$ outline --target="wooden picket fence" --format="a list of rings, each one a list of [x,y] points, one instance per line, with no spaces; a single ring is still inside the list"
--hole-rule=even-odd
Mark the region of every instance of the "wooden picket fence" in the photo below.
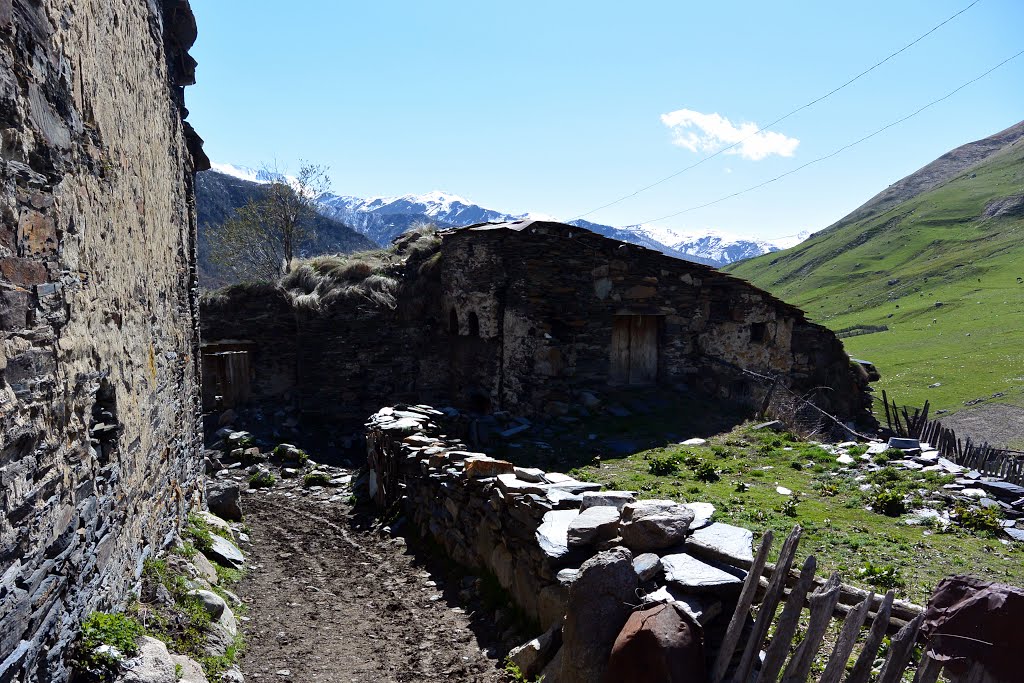
[[[943,663],[928,656],[927,643],[919,662],[911,662],[924,616],[921,608],[894,600],[892,590],[881,597],[842,584],[838,574],[833,574],[826,580],[815,580],[816,562],[814,555],[807,557],[797,577],[791,574],[802,530],[798,524],[783,544],[777,564],[773,567],[766,562],[774,538],[770,530],[765,533],[745,581],[737,605],[715,659],[710,678],[711,683],[801,683],[810,680],[812,664],[823,648],[823,642],[833,618],[842,618],[842,623],[818,683],[896,683],[913,670],[913,683],[936,683],[943,667]],[[895,626],[899,629],[892,637],[880,671],[872,679],[872,671],[884,637]],[[950,678],[967,683],[982,680],[981,665],[976,664],[966,679]],[[794,649],[799,624],[804,610],[809,611],[806,630]],[[763,593],[752,627],[748,623],[750,611],[762,589]],[[865,596],[858,603],[843,607],[851,594]],[[867,627],[866,639],[859,644],[861,629]],[[783,601],[782,613],[775,614]]]
[[[943,426],[939,420],[928,420],[930,405],[926,400],[923,409],[914,409],[913,414],[906,406],[900,408],[882,391],[887,423],[891,431],[901,437],[918,439],[929,444],[945,457],[962,466],[1017,484],[1024,484],[1024,452],[991,447],[988,443],[974,444],[970,439],[960,440],[953,429]]]

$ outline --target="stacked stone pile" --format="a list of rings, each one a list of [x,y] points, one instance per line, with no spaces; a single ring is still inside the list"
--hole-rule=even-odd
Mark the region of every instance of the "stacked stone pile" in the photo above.
[[[369,496],[402,504],[412,522],[437,541],[458,564],[490,571],[527,615],[549,632],[512,653],[525,675],[536,675],[547,663],[546,680],[581,680],[574,668],[583,652],[602,669],[615,639],[635,605],[672,604],[704,633],[709,657],[731,614],[752,558],[752,534],[749,530],[713,521],[714,506],[704,503],[681,503],[665,500],[638,500],[632,491],[601,491],[598,484],[582,482],[564,474],[526,468],[467,449],[464,443],[444,432],[452,413],[421,405],[384,408],[369,419],[367,442],[371,467],[368,479]],[[558,641],[565,656],[557,656],[548,664]],[[594,619],[603,620],[603,629],[593,629]],[[583,590],[580,581],[602,587]]]

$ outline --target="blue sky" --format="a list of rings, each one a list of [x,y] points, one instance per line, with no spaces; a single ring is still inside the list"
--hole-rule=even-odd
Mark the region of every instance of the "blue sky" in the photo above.
[[[199,39],[191,54],[199,61],[198,84],[186,91],[191,118],[214,161],[254,166],[270,162],[296,170],[301,159],[329,165],[335,193],[365,196],[450,191],[493,209],[573,218],[679,170],[744,134],[822,95],[970,4],[970,0],[751,3],[520,1],[516,3],[304,0],[288,3],[265,0],[191,0],[199,25]],[[941,96],[1024,48],[1024,1],[981,0],[975,6],[853,85],[776,126],[773,138],[756,137],[740,148],[745,154],[724,154],[647,192],[586,217],[615,226],[638,223],[701,204],[769,179],[859,138]],[[1024,55],[946,101],[855,148],[757,191],[659,223],[686,233],[717,229],[736,234],[775,237],[826,227],[888,185],[959,144],[990,135],[1024,118]]]

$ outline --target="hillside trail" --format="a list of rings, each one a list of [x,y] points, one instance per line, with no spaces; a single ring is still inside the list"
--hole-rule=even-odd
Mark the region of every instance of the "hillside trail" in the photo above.
[[[247,680],[350,682],[459,681],[494,683],[507,680],[499,668],[497,637],[492,616],[483,611],[472,612],[460,603],[458,579],[448,586],[442,565],[408,549],[405,539],[358,527],[347,503],[306,497],[300,489],[261,491],[243,499],[250,543],[245,547],[250,561],[249,573],[239,586],[239,595],[247,606],[245,627],[246,647],[239,664]]]

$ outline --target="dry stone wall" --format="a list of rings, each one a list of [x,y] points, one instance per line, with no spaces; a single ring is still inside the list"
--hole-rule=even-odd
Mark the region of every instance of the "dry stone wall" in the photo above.
[[[195,62],[186,54],[197,32],[186,0],[0,0],[0,511],[0,681],[59,681],[67,679],[69,647],[85,614],[121,604],[136,586],[143,559],[164,543],[188,508],[201,499],[198,417],[198,328],[195,263],[194,165],[205,164],[199,139],[183,120],[182,87],[193,81]]]
[[[367,442],[369,466],[368,493],[381,505],[399,504],[421,533],[437,541],[458,564],[491,572],[519,607],[544,629],[562,630],[565,667],[577,678],[552,672],[551,680],[600,680],[600,676],[578,678],[579,652],[599,652],[607,659],[614,638],[625,622],[629,609],[617,616],[606,615],[604,627],[612,636],[595,643],[596,630],[579,624],[593,624],[594,600],[610,590],[626,590],[633,604],[676,604],[701,631],[707,654],[711,657],[727,625],[753,557],[751,531],[714,521],[714,507],[708,503],[638,500],[628,491],[601,491],[598,484],[580,482],[564,474],[520,467],[470,450],[455,436],[466,429],[458,410],[402,405],[379,410],[368,422]],[[627,584],[598,589],[572,587],[593,564],[607,563],[608,558],[596,559],[605,550],[632,563]],[[597,656],[594,666],[603,669],[605,661]],[[590,578],[600,584],[608,578]]]

